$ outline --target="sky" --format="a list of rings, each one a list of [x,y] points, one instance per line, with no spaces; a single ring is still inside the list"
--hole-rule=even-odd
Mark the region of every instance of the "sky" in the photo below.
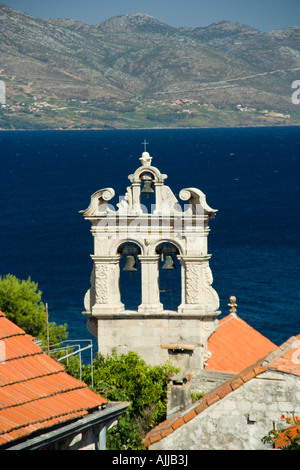
[[[267,31],[295,26],[300,26],[300,0],[146,0],[42,0],[0,0],[6,5],[36,17],[53,18],[71,18],[89,24],[97,24],[113,16],[136,13],[143,13],[148,14],[171,26],[205,26],[223,20],[236,21],[258,29],[262,31]]]

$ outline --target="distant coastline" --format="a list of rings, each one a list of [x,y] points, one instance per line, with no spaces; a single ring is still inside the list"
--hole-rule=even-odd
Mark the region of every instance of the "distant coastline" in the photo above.
[[[300,125],[300,107],[293,98],[299,78],[299,43],[300,25],[277,31],[263,32],[249,26],[232,21],[222,21],[204,27],[190,28],[173,27],[143,13],[115,16],[96,26],[60,19],[39,19],[0,4],[3,43],[1,54],[3,64],[0,71],[0,80],[3,84],[0,100],[0,130],[53,130],[166,129],[233,128]]]
[[[72,128],[68,129],[56,128],[32,129],[26,129],[22,128],[18,129],[10,129],[0,128],[0,132],[33,132],[56,131],[94,131],[132,131],[137,130],[141,131],[143,130],[147,131],[156,130],[176,130],[209,129],[244,129],[267,128],[281,128],[296,127],[300,127],[300,121],[299,123],[283,124],[262,125],[236,126],[221,126],[199,127],[153,127],[149,128],[145,127],[137,128],[136,127],[132,128],[75,128],[77,129]]]

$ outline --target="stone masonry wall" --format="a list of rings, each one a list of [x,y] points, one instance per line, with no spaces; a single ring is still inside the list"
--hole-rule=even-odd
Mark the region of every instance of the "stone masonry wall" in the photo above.
[[[201,360],[202,356],[202,331],[200,319],[192,319],[174,318],[170,319],[166,318],[143,318],[137,314],[132,318],[127,318],[125,312],[116,319],[98,319],[98,338],[99,352],[104,355],[111,354],[113,348],[115,348],[118,354],[127,353],[130,351],[136,351],[150,366],[159,365],[168,361],[173,362],[172,357],[168,353],[168,349],[163,349],[161,346],[168,343],[182,343],[195,345],[195,349],[192,354],[187,365],[187,369],[201,368],[202,364]],[[178,361],[174,362],[178,365]]]
[[[266,445],[260,440],[272,429],[275,423],[276,428],[281,425],[281,414],[292,415],[300,415],[300,396],[299,377],[273,371],[266,371],[243,385],[214,404],[207,408],[194,418],[163,439],[150,446],[149,450],[252,450],[267,449]]]

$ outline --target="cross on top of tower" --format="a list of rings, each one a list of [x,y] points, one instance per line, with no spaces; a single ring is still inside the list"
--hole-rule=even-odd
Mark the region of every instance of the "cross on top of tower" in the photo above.
[[[144,139],[144,142],[142,142],[142,145],[144,145],[144,152],[148,151],[147,150],[146,146],[150,144]]]
[[[142,158],[141,156],[140,160],[143,166],[150,166],[151,164],[152,158],[148,152],[146,146],[150,144],[144,139],[144,142],[142,142],[142,145],[144,145],[144,152],[142,154]]]

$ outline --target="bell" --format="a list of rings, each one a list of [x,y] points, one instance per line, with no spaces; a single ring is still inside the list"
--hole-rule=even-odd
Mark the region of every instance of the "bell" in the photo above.
[[[128,255],[126,261],[126,263],[123,269],[124,271],[128,271],[132,272],[133,271],[137,271],[138,269],[136,263],[135,257],[131,255]]]
[[[152,188],[152,182],[151,178],[144,177],[144,185],[142,190],[141,193],[146,193],[148,195],[155,192]]]
[[[176,267],[174,263],[174,261],[172,257],[173,256],[167,255],[165,259],[165,262],[163,266],[162,265],[162,269],[172,270],[177,268]]]

